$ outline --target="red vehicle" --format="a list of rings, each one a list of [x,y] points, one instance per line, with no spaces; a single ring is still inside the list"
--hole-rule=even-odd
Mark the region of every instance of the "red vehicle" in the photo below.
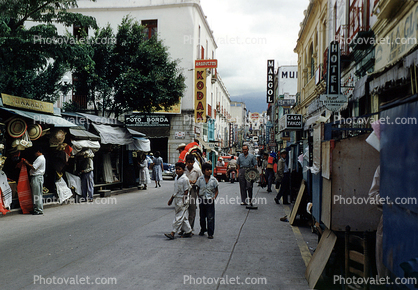
[[[216,166],[214,170],[214,177],[217,178],[218,181],[225,180],[223,181],[227,181],[229,180],[229,176],[227,174],[228,168],[227,170],[228,164],[232,158],[236,160],[238,158],[235,156],[221,156],[217,159],[221,158],[224,163],[224,165],[222,166]]]

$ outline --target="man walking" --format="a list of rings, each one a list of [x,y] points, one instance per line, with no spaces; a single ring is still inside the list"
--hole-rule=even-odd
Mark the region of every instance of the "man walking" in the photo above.
[[[249,149],[247,145],[243,145],[242,148],[242,153],[238,156],[237,166],[239,173],[238,179],[239,179],[241,199],[241,205],[247,205],[246,198],[247,200],[247,193],[248,191],[248,196],[250,203],[252,203],[253,189],[253,182],[247,181],[245,178],[245,173],[247,169],[252,168],[257,169],[257,162],[255,157],[253,154],[249,154]]]
[[[277,195],[274,199],[274,200],[277,204],[281,203],[279,201],[282,196],[283,198],[283,204],[289,204],[288,200],[290,183],[290,173],[288,167],[286,163],[287,152],[284,148],[280,153],[280,159],[278,163],[277,171],[276,176],[276,184],[282,183],[281,184],[280,189]]]
[[[197,180],[202,174],[202,172],[198,166],[194,166],[195,162],[195,159],[193,155],[190,154],[186,156],[186,167],[185,174],[189,180],[190,183],[192,187],[190,190],[190,203],[188,208],[189,216],[189,222],[192,229],[193,230],[194,229],[194,225],[196,214],[196,209],[197,191],[196,184],[195,186]]]
[[[44,176],[46,168],[46,161],[42,151],[41,147],[35,149],[35,154],[36,158],[32,165],[25,158],[24,160],[25,164],[31,168],[30,170],[31,182],[31,186],[33,197],[34,208],[33,215],[43,215],[43,190]]]

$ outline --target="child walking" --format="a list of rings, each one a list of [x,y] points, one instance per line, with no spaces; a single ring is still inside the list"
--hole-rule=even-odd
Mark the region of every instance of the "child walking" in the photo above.
[[[175,168],[177,176],[175,180],[174,187],[174,193],[168,202],[168,205],[171,205],[174,200],[175,210],[175,218],[173,222],[172,229],[172,233],[165,233],[166,237],[172,240],[175,234],[180,231],[184,232],[183,237],[192,237],[192,230],[188,218],[189,195],[189,191],[191,187],[189,180],[184,173],[185,168],[185,164],[181,162],[175,163]]]
[[[212,165],[209,163],[204,163],[202,166],[203,176],[199,177],[196,183],[198,196],[199,196],[199,202],[200,224],[201,229],[199,235],[203,236],[205,232],[208,232],[208,238],[213,239],[214,232],[215,226],[215,200],[218,195],[218,181],[212,175]]]

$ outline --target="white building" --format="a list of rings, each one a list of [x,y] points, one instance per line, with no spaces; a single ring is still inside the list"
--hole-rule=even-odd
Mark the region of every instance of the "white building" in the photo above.
[[[172,59],[178,59],[186,79],[186,90],[177,111],[165,112],[158,112],[158,114],[168,117],[170,124],[169,128],[147,127],[139,126],[133,128],[147,134],[151,141],[151,147],[153,151],[160,151],[164,160],[174,164],[178,159],[177,145],[181,143],[188,143],[198,138],[204,142],[217,141],[224,141],[228,129],[229,105],[229,95],[225,87],[215,69],[211,69],[207,75],[206,83],[207,89],[206,97],[207,101],[206,108],[207,124],[195,124],[194,119],[195,97],[195,60],[202,59],[216,59],[217,44],[198,0],[121,0],[117,1],[109,0],[98,0],[94,2],[83,0],[78,0],[78,8],[69,11],[71,11],[95,17],[99,26],[104,28],[109,22],[115,33],[124,16],[129,14],[132,18],[147,26],[150,35],[156,34],[168,48]],[[219,103],[221,109],[217,115],[215,112]],[[210,135],[213,130],[213,136]]]

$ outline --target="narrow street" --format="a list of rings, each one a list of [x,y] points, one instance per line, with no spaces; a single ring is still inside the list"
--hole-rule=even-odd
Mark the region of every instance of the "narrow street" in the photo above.
[[[166,179],[160,188],[151,187],[146,191],[137,190],[105,198],[95,198],[94,203],[72,204],[46,208],[44,216],[37,216],[17,214],[0,218],[1,227],[0,254],[2,258],[0,269],[1,289],[197,289],[309,289],[304,275],[306,267],[300,250],[306,242],[299,239],[303,236],[297,234],[288,223],[278,220],[290,209],[274,203],[272,194],[259,187],[255,187],[256,196],[260,204],[258,210],[249,210],[238,204],[239,185],[221,182],[215,217],[216,225],[213,241],[198,235],[199,223],[197,218],[195,228],[196,235],[191,238],[166,239],[163,234],[170,231],[174,212],[167,204],[174,182]],[[308,231],[308,243],[316,240],[316,236],[306,228],[301,231]]]

